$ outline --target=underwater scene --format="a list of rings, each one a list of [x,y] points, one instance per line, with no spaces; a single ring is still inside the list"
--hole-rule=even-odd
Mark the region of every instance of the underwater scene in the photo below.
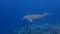
[[[0,0],[0,34],[60,34],[60,0]]]

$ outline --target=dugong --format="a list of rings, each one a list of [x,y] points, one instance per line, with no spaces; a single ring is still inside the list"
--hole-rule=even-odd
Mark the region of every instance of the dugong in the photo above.
[[[46,12],[43,14],[37,14],[27,15],[26,14],[23,18],[24,21],[25,19],[31,22],[33,22],[33,20],[41,19],[42,18],[48,15],[51,15]]]

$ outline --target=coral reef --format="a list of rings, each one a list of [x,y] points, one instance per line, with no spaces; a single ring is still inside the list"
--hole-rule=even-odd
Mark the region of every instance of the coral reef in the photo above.
[[[20,34],[60,34],[60,24],[58,25],[59,24],[55,25],[51,25],[47,24],[39,25],[34,24],[26,26],[20,30]]]

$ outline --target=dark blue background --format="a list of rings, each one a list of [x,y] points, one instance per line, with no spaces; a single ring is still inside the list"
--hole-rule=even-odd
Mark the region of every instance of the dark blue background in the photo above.
[[[0,34],[13,34],[14,29],[15,30],[16,30],[20,29],[18,28],[21,27],[27,24],[27,21],[22,20],[22,18],[25,14],[32,13],[43,13],[46,12],[51,13],[53,14],[41,20],[40,23],[41,25],[41,22],[46,23],[46,22],[49,23],[53,24],[51,23],[55,24],[59,24],[60,20],[60,13],[59,15],[60,11],[60,0],[0,0]]]

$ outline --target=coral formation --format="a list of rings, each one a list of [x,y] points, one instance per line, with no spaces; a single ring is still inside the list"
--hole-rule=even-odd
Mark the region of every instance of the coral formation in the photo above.
[[[39,25],[34,24],[30,25],[26,27],[24,27],[24,28],[20,30],[20,34],[60,34],[60,25],[56,24],[58,25],[51,25],[47,24]]]

